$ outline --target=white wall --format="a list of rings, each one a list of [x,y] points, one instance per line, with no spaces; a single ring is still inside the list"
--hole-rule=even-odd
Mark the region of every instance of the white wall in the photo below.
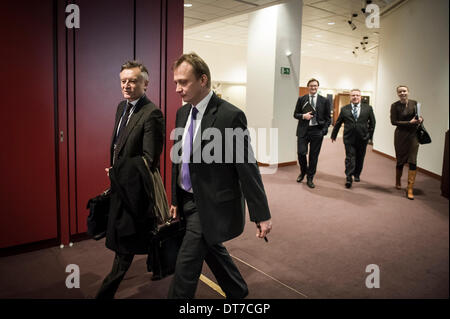
[[[184,53],[195,52],[207,63],[210,68],[211,76],[213,81],[222,81],[238,83],[246,83],[247,53],[247,47],[228,45],[189,39],[184,39],[184,46],[183,51]]]
[[[363,91],[375,91],[375,86],[374,79],[376,72],[376,66],[367,66],[360,64],[327,60],[308,56],[302,56],[300,67],[300,77],[299,86],[306,87],[308,80],[312,78],[318,79],[320,83],[320,87],[341,90],[350,90],[354,88],[358,88]]]
[[[245,112],[246,110],[246,85],[244,84],[230,84],[222,83],[215,92],[221,94],[223,99],[238,107]]]
[[[302,15],[303,2],[298,0],[292,0],[279,6],[276,45],[276,60],[274,76],[275,80],[275,87],[273,103],[273,118],[272,127],[278,129],[278,155],[277,162],[280,163],[292,162],[297,160],[297,144],[296,131],[298,120],[293,118],[294,109],[299,95],[298,82],[299,84],[301,41]],[[289,67],[291,75],[281,75],[281,67]],[[286,51],[290,51],[292,55],[287,58]]]
[[[260,162],[273,164],[296,161],[296,141],[295,132],[297,121],[292,117],[294,107],[298,97],[298,90],[301,34],[302,0],[292,0],[285,3],[259,10],[249,14],[248,33],[247,76],[247,116],[250,127],[267,129],[264,137],[258,135],[256,157]],[[281,67],[290,67],[290,75],[281,75]],[[287,51],[291,52],[292,56],[286,57]]]
[[[255,128],[270,128],[272,124],[273,112],[274,86],[275,50],[276,33],[278,6],[274,6],[259,10],[249,14],[248,27],[248,41],[247,54],[248,58],[247,65],[247,116],[249,126]]]
[[[390,105],[398,99],[395,90],[396,86],[400,84],[408,85],[410,89],[410,98],[421,102],[425,126],[429,132],[433,140],[431,144],[419,146],[418,166],[441,176],[445,133],[449,127],[449,44],[448,40],[449,32],[449,2],[445,0],[424,1],[420,0],[410,0],[393,12],[381,20],[381,38],[379,51],[375,114],[377,121],[377,125],[374,136],[374,149],[395,157],[393,141],[395,127],[390,124]]]

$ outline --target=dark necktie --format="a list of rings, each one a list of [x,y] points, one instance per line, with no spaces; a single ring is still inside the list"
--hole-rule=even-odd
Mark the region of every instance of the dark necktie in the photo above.
[[[352,113],[355,120],[357,120],[358,116],[357,111],[357,105],[353,104],[352,107]]]
[[[192,152],[193,146],[194,125],[195,126],[194,122],[196,118],[198,112],[198,108],[192,107],[191,121],[184,143],[183,147],[182,166],[181,172],[182,174],[182,185],[185,190],[189,191],[192,187],[190,176],[189,167],[190,157]]]
[[[315,110],[314,96],[310,96],[311,98],[311,103],[310,103],[314,110]]]
[[[312,114],[314,114],[314,116],[310,121],[310,125],[315,125],[319,124],[317,122],[316,116],[315,112],[316,114],[316,109],[314,101],[314,95],[313,95],[309,97],[311,98],[311,100],[310,104],[314,111]]]
[[[128,118],[130,114],[130,112],[133,106],[131,103],[127,103],[127,106],[126,111],[123,116],[122,116],[120,125],[117,130],[116,138],[115,143],[117,143],[118,142],[120,137],[123,133],[127,124]]]

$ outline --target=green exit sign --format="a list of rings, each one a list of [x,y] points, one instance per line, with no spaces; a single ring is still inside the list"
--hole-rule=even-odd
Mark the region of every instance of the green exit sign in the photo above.
[[[290,75],[290,68],[286,67],[281,67],[281,74],[286,75]]]

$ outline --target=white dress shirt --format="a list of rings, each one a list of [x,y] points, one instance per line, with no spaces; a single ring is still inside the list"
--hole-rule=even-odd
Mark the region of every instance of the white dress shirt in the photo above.
[[[210,91],[207,96],[200,101],[196,106],[192,105],[192,106],[197,108],[198,112],[196,116],[196,120],[194,122],[194,133],[193,142],[198,132],[201,132],[201,121],[205,112],[207,106],[213,94],[213,91]],[[182,145],[184,146],[185,139],[189,129],[190,124],[192,120],[192,107],[191,109],[184,130],[182,140]],[[180,173],[178,177],[178,185],[183,189],[184,189],[182,185],[182,176],[181,172],[182,166],[180,162]],[[193,193],[192,188],[189,190],[184,190]]]

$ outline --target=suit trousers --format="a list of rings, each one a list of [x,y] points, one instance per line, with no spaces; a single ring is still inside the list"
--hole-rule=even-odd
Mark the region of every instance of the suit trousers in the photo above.
[[[345,147],[346,156],[345,161],[345,173],[348,180],[351,180],[352,176],[356,176],[359,177],[363,168],[364,159],[366,153],[367,141],[357,141],[351,144],[346,142]]]
[[[299,136],[297,140],[298,145],[298,160],[300,165],[301,173],[307,175],[307,179],[313,179],[314,175],[315,175],[320,151],[323,140],[323,136],[322,129],[318,126],[309,126],[305,136],[301,137]],[[309,143],[309,160],[307,163],[308,145]]]
[[[238,298],[244,298],[248,293],[247,285],[233,261],[227,250],[221,243],[212,245],[208,245],[202,234],[202,229],[199,216],[193,195],[179,189],[183,194],[183,210],[186,221],[186,233],[179,251],[176,264],[175,273],[170,286],[168,298],[175,299],[190,298],[194,298],[199,278],[201,274],[203,263],[205,261],[215,276],[219,285],[225,293],[227,298],[235,299]]]
[[[134,256],[133,254],[122,254],[116,253],[111,271],[104,280],[100,289],[97,294],[96,299],[113,299],[116,292],[119,286],[130,266],[133,260]]]

